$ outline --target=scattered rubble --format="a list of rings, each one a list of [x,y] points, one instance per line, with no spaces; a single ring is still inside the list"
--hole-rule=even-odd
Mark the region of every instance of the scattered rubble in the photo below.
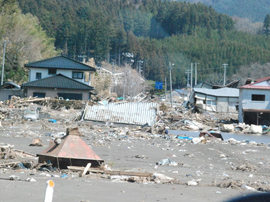
[[[79,101],[74,104],[54,106],[61,102],[46,98],[42,99],[33,98],[27,100],[15,98],[8,103],[3,103],[0,109],[0,123],[1,137],[10,138],[28,138],[25,151],[17,149],[13,144],[0,143],[0,173],[8,173],[8,180],[13,180],[37,183],[41,177],[46,178],[58,177],[60,178],[86,180],[90,178],[98,178],[110,181],[115,183],[119,182],[149,184],[174,184],[186,186],[230,188],[243,191],[260,192],[270,191],[270,185],[267,179],[267,174],[270,170],[269,162],[266,156],[260,156],[270,149],[269,145],[247,140],[239,141],[222,137],[219,131],[246,134],[252,133],[261,134],[267,134],[268,127],[262,127],[236,123],[237,116],[233,114],[227,114],[193,113],[181,106],[171,108],[163,103],[157,112],[156,124],[151,127],[147,124],[131,125],[120,125],[113,123],[109,120],[99,123],[82,120],[86,102]],[[78,157],[78,151],[72,150],[73,156],[68,156],[65,164],[62,160],[63,156],[52,155],[54,159],[41,157],[27,151],[52,151],[56,148],[62,148],[70,135],[66,128],[77,128],[77,134],[71,137],[72,141],[83,137],[86,147],[101,152],[100,156],[105,160],[96,166],[91,160],[79,165],[73,162],[79,160],[81,164],[82,157]],[[35,109],[38,109],[38,118],[34,120],[25,119],[25,110],[32,106],[31,102],[35,103]],[[196,137],[190,137],[184,134],[174,135],[170,134],[170,130],[198,131]],[[20,177],[19,172],[26,172],[28,177]],[[87,105],[98,104],[92,102]],[[82,146],[82,141],[77,145]],[[267,173],[259,178],[262,173]]]

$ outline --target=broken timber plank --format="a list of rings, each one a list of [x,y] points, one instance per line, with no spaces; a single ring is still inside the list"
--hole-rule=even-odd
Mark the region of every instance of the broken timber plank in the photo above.
[[[86,171],[94,173],[99,173],[113,175],[117,175],[134,176],[145,177],[149,177],[153,176],[153,173],[149,173],[147,172],[143,173],[137,172],[118,171],[107,170],[95,169],[89,169]],[[68,169],[75,171],[84,171],[85,169],[85,167],[72,166],[68,166]]]
[[[16,153],[19,153],[26,156],[27,157],[37,157],[37,155],[32,153],[23,151],[23,150],[14,149],[12,150]]]
[[[17,164],[22,162],[16,161],[18,162],[11,162],[0,164],[0,167],[11,165]]]
[[[85,175],[91,166],[91,162],[90,164],[89,162],[83,171],[81,175],[81,176],[85,176]]]

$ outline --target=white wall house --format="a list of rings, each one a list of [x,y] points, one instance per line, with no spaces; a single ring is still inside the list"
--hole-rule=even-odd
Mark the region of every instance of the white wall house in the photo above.
[[[29,82],[37,80],[42,79],[59,74],[61,74],[67,77],[71,78],[75,80],[83,83],[87,85],[91,86],[91,73],[95,72],[95,68],[91,67],[87,65],[71,59],[64,56],[59,56],[51,58],[50,58],[43,60],[26,64],[25,67],[29,68]]]
[[[257,79],[255,82],[239,87],[240,92],[239,93],[239,122],[244,122],[248,124],[266,125],[270,125],[270,77],[263,77],[265,78]]]
[[[72,100],[87,100],[91,99],[91,95],[94,89],[91,85],[91,74],[97,70],[90,66],[63,56],[59,56],[51,58],[26,64],[25,63],[25,67],[29,69],[29,82],[22,85],[23,92],[23,96],[26,97],[32,96],[35,97],[43,97],[60,98]]]

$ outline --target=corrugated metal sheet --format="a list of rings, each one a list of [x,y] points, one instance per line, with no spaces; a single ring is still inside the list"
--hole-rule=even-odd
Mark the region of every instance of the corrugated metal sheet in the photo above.
[[[239,97],[239,89],[232,88],[228,88],[212,89],[195,88],[193,89],[195,93],[199,93],[213,96],[220,97]]]
[[[91,106],[87,106],[85,113],[84,120],[90,120],[106,122],[121,123],[131,124],[138,125],[143,125],[147,123],[150,126],[154,125],[156,120],[156,115],[158,104],[156,103],[123,103],[119,104],[115,103],[109,103],[108,105],[104,106],[97,105]]]

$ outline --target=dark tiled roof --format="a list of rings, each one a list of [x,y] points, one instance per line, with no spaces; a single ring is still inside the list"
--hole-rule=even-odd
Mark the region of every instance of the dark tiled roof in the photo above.
[[[46,59],[39,61],[33,62],[26,64],[25,63],[25,67],[36,68],[53,68],[62,69],[79,70],[92,71],[96,71],[96,69],[92,67],[77,61],[64,56],[58,56],[54,57]]]
[[[93,86],[89,86],[83,83],[70,78],[65,76],[61,74],[58,74],[56,75],[42,79],[33,81],[26,83],[22,84],[22,88],[29,87],[49,88],[54,88],[69,89],[88,90],[93,90]]]

